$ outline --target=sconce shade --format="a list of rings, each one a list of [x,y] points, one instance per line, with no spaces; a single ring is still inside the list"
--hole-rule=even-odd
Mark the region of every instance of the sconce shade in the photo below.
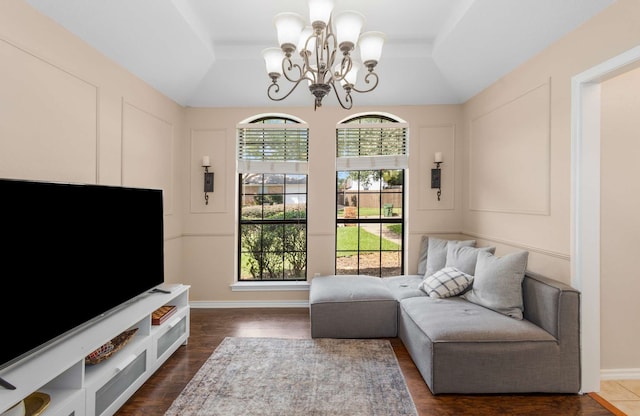
[[[288,12],[278,13],[274,18],[274,22],[277,32],[278,41],[282,49],[286,50],[289,46],[294,48],[298,45],[300,36],[305,26],[305,22],[303,18],[296,13]]]
[[[380,60],[383,46],[385,39],[385,35],[381,32],[371,31],[363,33],[360,37],[358,45],[360,49],[362,63],[363,61],[366,65],[369,62],[374,62],[377,64]]]

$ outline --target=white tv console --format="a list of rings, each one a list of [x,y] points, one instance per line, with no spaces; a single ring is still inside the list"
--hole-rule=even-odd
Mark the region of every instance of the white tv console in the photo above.
[[[22,360],[16,364],[0,371],[0,377],[15,386],[15,390],[0,388],[0,414],[36,391],[50,395],[51,402],[41,416],[112,416],[140,386],[181,346],[187,343],[190,327],[188,295],[190,286],[186,285],[167,286],[171,293],[148,293],[68,337],[63,339],[46,349]],[[93,365],[85,365],[85,356],[129,328],[139,328],[134,337],[120,350],[104,361]],[[152,325],[151,313],[163,305],[175,305],[178,309],[160,325]]]

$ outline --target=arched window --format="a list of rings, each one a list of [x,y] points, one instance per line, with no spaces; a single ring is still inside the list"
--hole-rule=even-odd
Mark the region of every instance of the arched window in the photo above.
[[[300,121],[287,116],[273,115],[259,117],[238,126],[237,164],[239,177],[239,198],[238,281],[281,281],[306,280],[307,264],[307,191],[308,126]]]
[[[356,116],[341,123],[337,126],[336,219],[336,274],[365,274],[383,277],[404,274],[404,175],[407,164],[407,124],[390,116],[373,114]]]

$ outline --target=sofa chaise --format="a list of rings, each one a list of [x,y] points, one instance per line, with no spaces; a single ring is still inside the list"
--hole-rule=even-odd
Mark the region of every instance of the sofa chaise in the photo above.
[[[425,236],[420,256],[419,274],[382,278],[361,275],[319,276],[311,280],[310,299],[311,337],[316,338],[380,338],[399,337],[433,394],[448,393],[578,393],[580,389],[580,295],[577,290],[558,281],[526,271],[527,252],[509,254],[500,258],[494,255],[495,248],[475,248],[475,242],[445,241]],[[449,278],[444,294],[431,292],[427,284],[430,278],[451,270],[469,280],[468,285],[452,286]],[[456,249],[468,256],[461,262],[450,258]],[[440,252],[426,250],[429,238],[433,247],[440,245]],[[432,285],[431,289],[442,291],[442,287]],[[428,262],[428,255],[433,255],[433,261]]]

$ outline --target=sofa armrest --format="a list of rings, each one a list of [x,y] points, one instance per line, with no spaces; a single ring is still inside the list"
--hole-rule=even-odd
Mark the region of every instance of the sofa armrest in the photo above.
[[[566,336],[574,337],[579,336],[580,308],[580,294],[578,290],[561,282],[529,272],[527,272],[523,281],[523,292],[524,318],[542,328],[559,340]]]

